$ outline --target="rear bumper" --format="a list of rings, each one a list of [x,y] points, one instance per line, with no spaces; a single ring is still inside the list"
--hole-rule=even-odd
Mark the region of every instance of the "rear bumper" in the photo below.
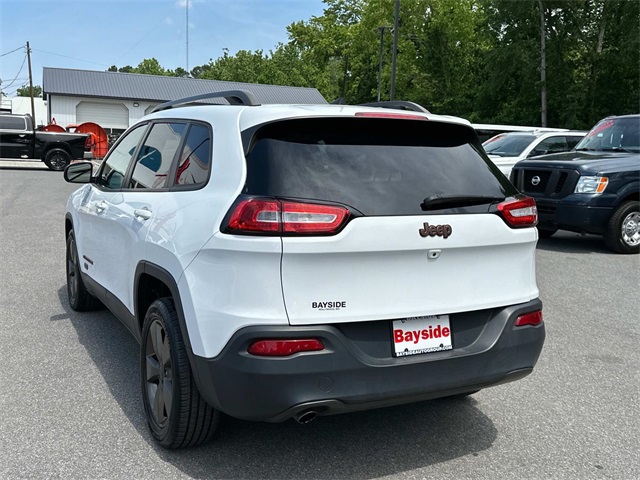
[[[397,358],[391,356],[391,329],[388,322],[375,322],[363,329],[331,326],[280,327],[247,327],[236,333],[219,356],[211,359],[192,356],[193,373],[203,398],[214,407],[231,416],[248,420],[283,421],[309,409],[323,415],[395,405],[467,392],[519,379],[530,373],[537,361],[545,338],[544,325],[515,327],[514,322],[519,315],[541,309],[542,303],[537,299],[525,304],[462,315],[451,320],[454,350]],[[257,338],[320,338],[325,346],[324,351],[302,353],[283,358],[256,357],[247,353],[248,345]]]

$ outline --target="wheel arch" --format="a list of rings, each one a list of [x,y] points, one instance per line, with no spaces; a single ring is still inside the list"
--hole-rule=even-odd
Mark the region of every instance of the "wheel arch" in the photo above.
[[[136,267],[134,287],[134,313],[137,325],[139,335],[141,335],[145,315],[148,308],[156,299],[169,296],[173,298],[175,309],[177,314],[184,343],[190,353],[192,349],[186,324],[183,307],[176,280],[173,277],[167,270],[155,264],[145,261],[141,261]]]
[[[618,208],[621,205],[629,201],[640,201],[640,187],[637,185],[629,184],[622,187],[618,193],[618,198],[615,205],[614,209]]]
[[[637,192],[630,193],[628,194],[621,200],[619,204],[625,203],[629,201],[640,201],[640,191],[635,191]]]
[[[65,239],[68,237],[69,233],[73,228],[73,221],[72,217],[70,213],[65,214]]]

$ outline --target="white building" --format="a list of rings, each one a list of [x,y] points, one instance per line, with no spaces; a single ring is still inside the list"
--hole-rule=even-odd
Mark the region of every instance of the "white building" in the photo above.
[[[21,114],[32,114],[30,97],[6,97],[2,96],[0,100],[0,110],[6,113]],[[48,124],[47,107],[47,102],[43,98],[35,97],[34,102],[36,125],[44,125]]]
[[[214,92],[230,90],[248,90],[254,93],[260,102],[266,104],[282,103],[289,104],[326,104],[327,102],[317,89],[313,88],[279,86],[149,75],[102,71],[94,71],[43,67],[43,95],[47,103],[48,109],[45,124],[54,121],[61,126],[91,122],[97,123],[109,133],[118,135],[162,102]],[[228,103],[223,99],[213,99],[207,103]]]

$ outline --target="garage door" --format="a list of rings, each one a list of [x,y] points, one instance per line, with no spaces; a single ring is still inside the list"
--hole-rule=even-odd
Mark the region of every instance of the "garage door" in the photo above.
[[[76,122],[79,124],[86,122],[93,122],[98,124],[104,128],[109,128],[126,129],[129,125],[129,112],[127,108],[124,104],[116,103],[105,103],[81,101],[76,108]]]

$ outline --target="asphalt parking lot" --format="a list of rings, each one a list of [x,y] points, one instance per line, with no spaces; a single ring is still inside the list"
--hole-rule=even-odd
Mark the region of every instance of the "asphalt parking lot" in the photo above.
[[[437,401],[319,419],[309,425],[252,423],[226,418],[213,443],[190,450],[168,452],[155,445],[145,423],[138,384],[138,344],[108,311],[78,314],[70,309],[66,300],[63,220],[66,197],[75,187],[64,182],[60,173],[46,171],[41,164],[0,162],[0,473],[0,478],[201,478],[330,479],[385,478],[396,479],[445,478],[465,479],[640,478],[640,317],[637,304],[640,287],[640,256],[625,256],[608,253],[599,237],[562,233],[538,243],[537,272],[548,337],[535,373],[521,381],[481,391],[469,399]]]

